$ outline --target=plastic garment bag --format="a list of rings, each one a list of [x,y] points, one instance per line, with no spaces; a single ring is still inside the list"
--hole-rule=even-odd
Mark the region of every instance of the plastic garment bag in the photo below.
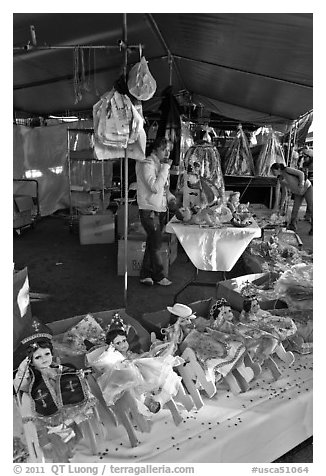
[[[128,77],[128,88],[130,93],[139,100],[145,101],[152,98],[156,91],[156,82],[149,70],[145,57],[143,56],[139,62],[131,68]]]

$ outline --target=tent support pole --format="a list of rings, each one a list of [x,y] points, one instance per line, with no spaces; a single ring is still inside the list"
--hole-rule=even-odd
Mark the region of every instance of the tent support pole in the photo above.
[[[128,247],[127,249],[128,241],[128,157],[127,148],[125,149],[124,166],[124,197],[125,195],[124,204],[125,208],[124,219],[124,307],[127,308],[127,301],[128,279]],[[127,45],[127,14],[123,12],[123,39],[124,45]],[[123,51],[124,55],[123,68],[123,76],[126,81],[127,71],[128,52],[125,46]]]

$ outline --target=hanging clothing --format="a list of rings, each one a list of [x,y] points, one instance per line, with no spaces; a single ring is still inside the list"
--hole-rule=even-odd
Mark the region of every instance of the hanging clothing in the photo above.
[[[106,160],[120,158],[124,157],[127,149],[128,158],[138,160],[145,160],[146,136],[143,126],[144,122],[142,115],[141,105],[138,109],[132,103],[129,97],[112,89],[102,97],[93,107],[94,135],[94,148],[96,157],[100,160]]]

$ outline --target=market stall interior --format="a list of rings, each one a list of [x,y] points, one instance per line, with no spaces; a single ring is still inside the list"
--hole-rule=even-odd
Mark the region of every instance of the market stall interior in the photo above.
[[[312,209],[303,202],[298,209],[296,196],[311,186],[301,155],[310,157],[309,176],[312,182],[312,147],[305,142],[312,124],[312,14],[163,14],[14,14],[14,367],[21,382],[15,385],[15,462],[20,460],[90,462],[118,460],[149,461],[229,462],[312,461],[312,236]],[[139,273],[146,246],[146,233],[141,224],[137,200],[135,163],[142,164],[157,136],[170,140],[170,189],[177,199],[167,213],[167,223],[160,252],[164,272],[172,281],[172,285],[147,287],[139,283]],[[280,196],[280,181],[270,172],[273,164],[298,169],[299,185]],[[39,370],[35,358],[52,352],[50,370]],[[91,403],[91,419],[81,426],[80,406]],[[46,410],[49,395],[59,406],[54,416]],[[256,439],[252,425],[264,428],[265,439]],[[147,433],[157,434],[161,425],[167,429],[164,437],[151,439]],[[35,345],[27,358],[23,344],[34,341]],[[60,362],[76,365],[75,373],[65,367],[61,371]],[[108,337],[114,324],[120,329],[117,337]],[[57,396],[48,386],[49,378],[56,382]],[[38,347],[37,335],[52,341]],[[128,342],[129,350],[120,353],[120,343]],[[191,440],[202,438],[205,451]],[[166,306],[182,313],[170,316]],[[61,441],[71,441],[66,452]],[[49,327],[39,335],[40,325]],[[288,223],[299,223],[288,231]]]

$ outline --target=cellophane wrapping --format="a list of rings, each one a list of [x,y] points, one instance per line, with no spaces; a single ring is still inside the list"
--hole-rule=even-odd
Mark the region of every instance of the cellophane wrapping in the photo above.
[[[255,174],[254,165],[253,159],[248,140],[243,130],[241,125],[239,125],[238,130],[236,136],[230,145],[226,153],[225,158],[225,167],[224,165],[226,175],[247,176],[252,176]]]
[[[285,166],[285,161],[282,147],[278,135],[271,128],[266,141],[263,145],[260,152],[255,165],[256,175],[263,176],[270,176],[270,168],[273,163],[283,163]]]

